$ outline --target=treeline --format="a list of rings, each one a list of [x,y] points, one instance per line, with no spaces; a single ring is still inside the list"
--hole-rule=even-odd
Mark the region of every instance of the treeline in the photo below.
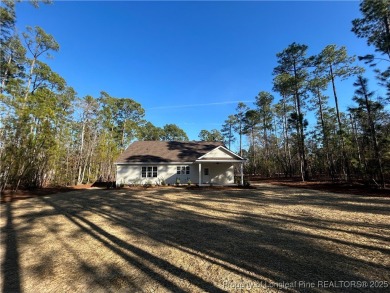
[[[248,159],[245,170],[249,174],[259,174],[266,177],[278,175],[289,177],[299,175],[303,181],[315,177],[327,178],[350,181],[356,179],[361,179],[368,183],[384,187],[390,176],[390,116],[385,107],[390,100],[390,70],[388,66],[383,70],[377,67],[377,61],[390,63],[390,1],[365,0],[359,5],[364,18],[353,20],[352,31],[359,37],[368,39],[367,43],[376,47],[377,55],[366,55],[358,58],[373,67],[377,75],[378,86],[383,88],[386,93],[382,98],[371,91],[363,69],[355,64],[355,57],[348,56],[346,48],[330,45],[314,56],[307,56],[308,45],[293,43],[277,55],[277,64],[273,71],[273,91],[281,97],[276,104],[272,93],[261,91],[256,97],[255,108],[251,109],[243,103],[239,103],[235,112],[225,121],[221,132],[228,147],[238,136],[240,153]],[[355,91],[345,96],[340,97],[337,85],[347,78],[354,78]],[[339,106],[340,99],[353,101],[355,105],[342,112]],[[309,128],[307,118],[310,112],[317,120],[314,127]],[[250,146],[248,150],[242,150],[242,136],[247,137]],[[334,103],[334,107],[329,104],[330,98]],[[330,88],[330,96],[325,95]]]
[[[54,72],[44,60],[49,55],[59,50],[59,45],[52,36],[39,27],[28,27],[24,33],[19,36],[15,25],[16,19],[14,1],[3,1],[1,8],[1,75],[0,122],[0,191],[7,187],[14,189],[20,188],[41,187],[48,184],[61,185],[70,185],[93,182],[100,177],[104,179],[114,176],[113,162],[118,155],[133,140],[188,140],[186,133],[175,124],[168,124],[160,129],[144,119],[145,112],[141,105],[132,99],[112,97],[104,91],[96,98],[89,96],[78,98],[76,93],[58,73]]]
[[[308,46],[301,44],[293,43],[277,55],[277,63],[273,71],[273,93],[262,91],[257,95],[255,106],[251,109],[241,102],[234,113],[227,118],[221,130],[202,130],[199,135],[200,140],[224,141],[230,149],[234,140],[239,139],[239,153],[248,159],[246,166],[247,173],[265,176],[300,176],[304,180],[319,176],[339,180],[362,179],[367,182],[383,186],[390,175],[390,116],[385,107],[390,100],[390,70],[387,66],[384,70],[377,66],[377,62],[390,62],[390,29],[389,0],[365,0],[359,4],[364,18],[353,20],[352,30],[358,37],[367,39],[368,44],[376,47],[377,53],[358,57],[361,61],[370,65],[376,71],[378,84],[388,92],[384,97],[377,97],[370,89],[362,68],[358,67],[353,56],[348,56],[346,48],[330,44],[315,56],[307,56]],[[0,13],[1,45],[0,146],[0,188],[40,187],[48,184],[61,185],[72,185],[95,181],[99,177],[107,178],[114,175],[113,160],[132,140],[188,140],[186,133],[175,124],[168,124],[163,127],[157,127],[144,119],[145,111],[139,103],[131,99],[112,97],[104,91],[97,97],[88,96],[79,98],[73,88],[45,62],[45,57],[58,51],[59,45],[52,36],[39,27],[29,28],[20,35],[15,25],[16,21],[14,1],[2,1]],[[338,86],[345,78],[354,78],[355,92],[340,98]],[[339,106],[340,99],[354,101],[354,106],[343,112]],[[311,112],[317,120],[315,126],[308,127],[308,116]],[[249,141],[249,149],[243,149],[243,138]],[[331,96],[325,95],[329,88]]]
[[[383,185],[390,175],[390,116],[384,107],[384,99],[373,100],[373,93],[368,88],[367,79],[358,75],[354,84],[356,88],[355,95],[351,98],[355,103],[354,107],[349,108],[347,112],[338,111],[328,103],[329,98],[318,89],[313,92],[306,92],[300,87],[301,100],[297,101],[297,96],[293,94],[285,94],[277,103],[271,93],[263,91],[256,96],[255,107],[251,109],[243,103],[239,103],[235,114],[230,115],[224,123],[221,133],[227,146],[239,139],[239,153],[248,160],[245,166],[245,173],[265,177],[285,177],[300,176],[302,180],[317,179],[327,179],[349,181],[360,179],[375,185]],[[307,117],[310,112],[314,112],[316,122],[314,127],[309,128]],[[249,149],[242,148],[242,139],[248,140]],[[307,80],[308,85],[318,81]]]

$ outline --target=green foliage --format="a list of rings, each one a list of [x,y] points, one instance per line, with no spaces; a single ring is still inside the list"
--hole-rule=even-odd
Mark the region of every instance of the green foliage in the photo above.
[[[343,46],[339,48],[335,45],[328,45],[321,51],[319,55],[315,57],[316,71],[323,74],[327,78],[329,82],[332,81],[332,78],[336,78],[346,79],[347,77],[360,74],[364,72],[363,68],[354,65],[355,57],[353,56],[348,56],[346,47]]]
[[[143,119],[145,111],[138,102],[128,98],[116,98],[103,91],[98,99],[91,96],[77,98],[75,92],[58,73],[54,72],[48,64],[43,60],[59,50],[59,45],[52,36],[39,27],[29,27],[22,33],[23,41],[22,43],[15,26],[16,21],[14,1],[3,1],[0,8],[1,20],[1,48],[0,145],[0,190],[9,187],[16,189],[20,187],[40,187],[48,184],[71,185],[94,181],[98,178],[113,181],[115,172],[113,162],[120,153],[136,138],[151,139],[165,139],[188,140],[186,133],[174,124],[167,125],[162,129],[154,127]],[[38,1],[32,1],[37,7]]]
[[[55,40],[53,36],[47,33],[40,27],[37,26],[33,28],[29,27],[26,28],[27,32],[23,33],[24,40],[26,45],[26,47],[33,57],[36,58],[40,57],[42,54],[47,53],[51,51],[59,51],[59,44]]]
[[[352,22],[353,26],[352,30],[359,38],[363,38],[367,39],[367,44],[375,46],[376,50],[379,52],[386,54],[390,57],[390,0],[363,0],[360,4],[360,10],[363,14],[363,18],[358,19],[354,19]]]
[[[208,141],[217,142],[221,142],[223,141],[223,137],[221,133],[221,132],[216,129],[212,129],[211,131],[205,130],[201,130],[198,136],[201,141]]]
[[[377,66],[380,62],[384,61],[388,64],[390,61],[390,0],[363,0],[360,4],[360,10],[363,16],[362,18],[354,19],[352,22],[352,30],[356,35],[357,37],[366,39],[368,45],[373,45],[378,53],[386,58],[379,57],[369,54],[359,57],[359,60],[363,60],[366,64],[370,64],[370,66]],[[376,67],[375,71],[380,84],[386,88],[387,92],[387,99],[390,100],[390,66],[382,70]]]
[[[5,0],[0,5],[0,77],[1,81],[0,104],[0,188],[39,187],[49,184],[68,185],[95,181],[98,177],[111,182],[114,178],[114,160],[134,139],[147,140],[188,141],[188,136],[176,123],[158,127],[144,120],[145,112],[139,103],[129,98],[116,98],[103,91],[97,99],[91,96],[79,98],[61,75],[57,73],[45,62],[46,58],[59,51],[59,45],[52,36],[39,27],[29,27],[21,35],[16,27],[15,1]],[[338,107],[337,87],[350,76],[362,74],[362,69],[356,65],[354,56],[348,56],[346,48],[328,44],[317,56],[306,57],[308,46],[301,44],[293,43],[276,55],[278,64],[274,68],[273,90],[281,96],[275,104],[272,93],[262,91],[256,96],[255,107],[251,109],[243,103],[238,104],[235,112],[225,120],[221,130],[201,130],[199,138],[206,141],[224,141],[230,149],[236,138],[235,134],[239,135],[240,155],[248,159],[245,169],[249,174],[260,174],[264,176],[291,176],[299,174],[306,180],[310,174],[330,175],[333,180],[341,178],[348,168],[351,176],[384,185],[390,174],[390,116],[383,99],[375,97],[368,89],[368,81],[360,76],[355,83],[356,91],[352,100],[356,104],[343,114]],[[390,62],[389,0],[363,0],[360,5],[363,17],[353,21],[353,32],[360,38],[366,38],[369,45],[373,45],[381,56],[367,55],[358,58],[375,67],[378,61]],[[380,84],[390,92],[390,68],[376,69]],[[306,117],[306,111],[313,111],[317,118],[316,124],[309,129]],[[328,97],[323,93],[331,85],[336,108],[329,107]],[[244,150],[242,140],[246,135],[249,141],[249,148]],[[31,1],[33,5],[38,6],[38,1]],[[165,180],[160,180],[162,185],[166,184]]]
[[[366,164],[366,172],[370,175],[371,179],[378,180],[384,188],[385,184],[382,154],[389,145],[387,144],[379,143],[386,141],[382,139],[383,133],[381,130],[381,123],[385,122],[387,114],[383,112],[384,108],[384,105],[378,101],[372,101],[373,94],[375,93],[368,90],[368,80],[360,75],[354,85],[356,88],[353,100],[357,103],[357,107],[348,109],[354,117],[355,121],[357,121],[358,128],[363,138],[357,138],[357,141],[367,141],[359,147],[364,150],[365,161],[373,163]]]
[[[158,141],[163,139],[164,135],[164,131],[162,128],[154,126],[151,122],[147,122],[139,127],[138,128],[137,138],[140,140],[151,141]]]
[[[229,115],[229,117],[227,118],[222,126],[221,133],[224,139],[224,143],[228,146],[229,149],[231,149],[231,144],[236,141],[234,134],[234,126],[236,122],[236,117],[233,115]]]
[[[261,122],[261,129],[265,130],[266,131],[272,129],[272,117],[273,119],[272,103],[274,99],[273,95],[269,92],[261,91],[256,97],[256,101],[255,103],[257,107],[258,115]]]
[[[234,120],[233,129],[238,133],[239,137],[239,151],[241,157],[242,155],[242,137],[244,133],[244,126],[245,114],[249,109],[249,108],[245,103],[241,102],[239,102],[236,108],[236,114],[234,114],[235,119]]]
[[[163,135],[163,140],[168,141],[187,141],[189,140],[187,135],[184,130],[178,127],[177,125],[173,124],[168,124],[163,127],[164,134]]]
[[[302,180],[307,180],[309,176],[308,164],[306,156],[305,141],[305,135],[304,131],[306,126],[306,119],[304,119],[304,112],[307,87],[309,76],[308,70],[312,63],[312,58],[306,57],[308,46],[302,44],[298,44],[294,42],[281,52],[276,55],[278,64],[274,69],[274,73],[276,80],[275,89],[282,90],[282,94],[287,96],[291,95],[293,98],[294,107],[295,111],[290,114],[289,122],[295,125],[299,158],[300,158]]]

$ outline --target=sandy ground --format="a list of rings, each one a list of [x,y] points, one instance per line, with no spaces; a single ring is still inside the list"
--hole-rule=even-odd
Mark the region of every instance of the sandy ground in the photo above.
[[[256,189],[190,189],[170,187],[109,190],[89,189],[36,197],[2,204],[0,212],[2,277],[0,281],[3,292],[247,292],[389,292],[390,280],[390,198],[330,193],[320,191],[256,183]]]

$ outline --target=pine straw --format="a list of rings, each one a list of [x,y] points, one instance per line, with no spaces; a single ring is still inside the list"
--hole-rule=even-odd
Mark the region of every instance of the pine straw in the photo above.
[[[3,269],[1,284],[4,292],[222,292],[278,292],[347,292],[356,290],[367,292],[386,292],[380,288],[390,281],[390,198],[369,198],[355,195],[337,194],[263,184],[254,189],[208,189],[160,188],[132,190],[85,190],[43,196],[1,205],[1,254]],[[334,283],[338,288],[321,286],[321,281],[380,281],[369,284],[378,288],[354,288],[359,284],[364,287],[366,283]]]

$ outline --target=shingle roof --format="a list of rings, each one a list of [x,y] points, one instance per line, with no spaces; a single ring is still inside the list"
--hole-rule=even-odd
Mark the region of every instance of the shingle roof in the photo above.
[[[192,162],[219,146],[224,144],[220,142],[208,142],[200,141],[202,142],[194,141],[189,142],[169,141],[138,141],[131,144],[118,158],[115,163],[149,163],[178,162]]]

